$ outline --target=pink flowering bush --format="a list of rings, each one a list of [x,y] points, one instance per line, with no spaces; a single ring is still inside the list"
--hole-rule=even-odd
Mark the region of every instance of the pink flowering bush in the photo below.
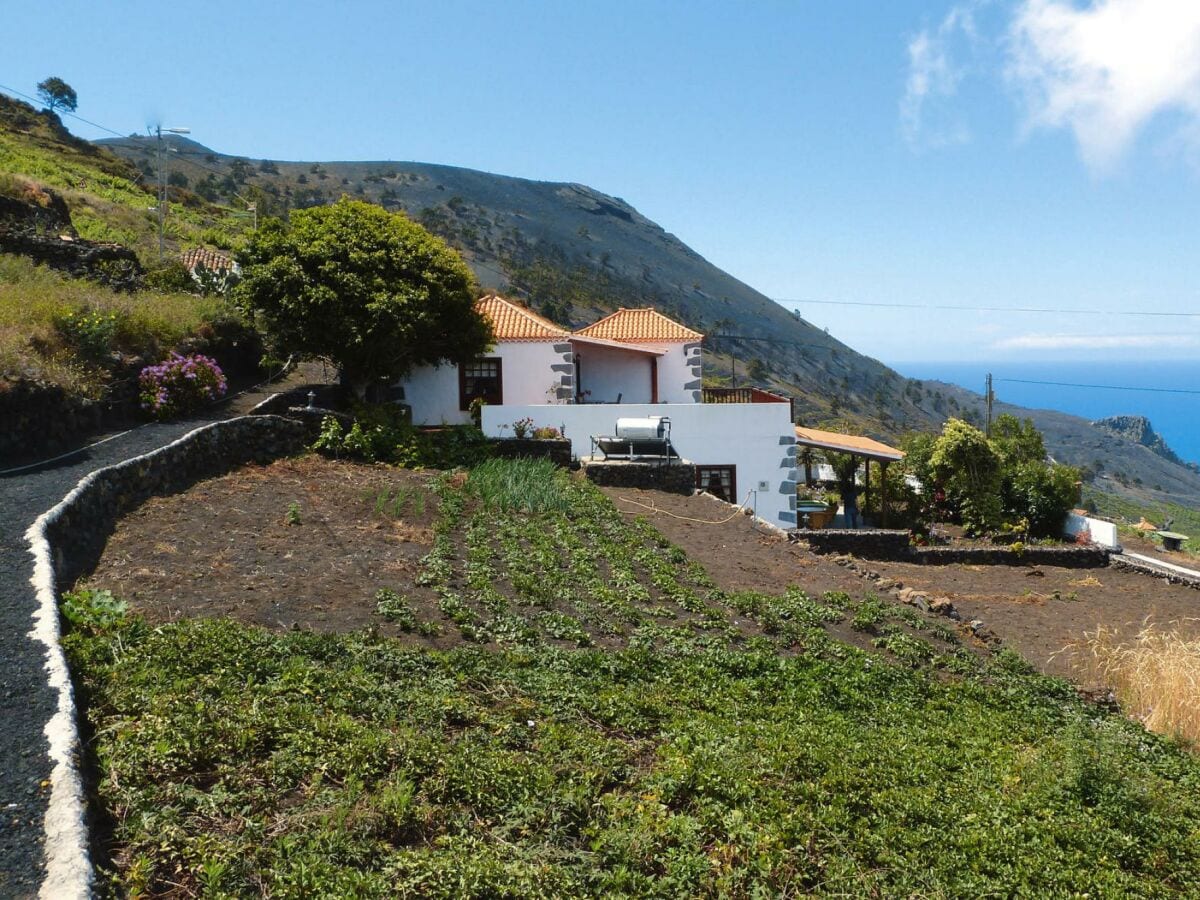
[[[141,407],[156,418],[164,420],[196,410],[205,404],[223,397],[227,389],[226,379],[217,363],[210,358],[199,354],[184,356],[173,353],[168,359],[156,365],[144,368],[139,375]]]

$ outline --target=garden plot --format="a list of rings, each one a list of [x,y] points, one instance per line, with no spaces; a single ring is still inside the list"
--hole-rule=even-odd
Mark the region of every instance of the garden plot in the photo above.
[[[454,475],[354,466],[306,458],[204,484],[157,510],[181,517],[172,543],[216,520],[250,538],[256,510],[264,542],[205,574],[196,556],[189,571],[227,605],[258,565],[274,574],[266,550],[309,555],[303,573],[315,590],[346,553],[363,558],[333,578],[349,596],[338,624],[356,617],[377,626],[338,634],[174,611],[153,628],[108,592],[185,584],[169,565],[181,553],[126,544],[119,567],[130,579],[121,584],[102,573],[65,601],[66,643],[92,739],[102,892],[123,896],[785,896],[809,893],[842,896],[1195,896],[1200,890],[1200,767],[1182,748],[1080,699],[1068,684],[1038,676],[1012,652],[985,659],[962,649],[950,627],[870,596],[726,588],[646,522],[626,519],[595,487],[536,464],[499,462]],[[386,567],[407,543],[416,564],[401,574]],[[238,615],[250,621],[273,607],[256,598]],[[856,635],[863,649],[832,638],[830,628]],[[140,593],[133,608],[156,610],[152,595]],[[391,535],[398,521],[413,541]]]
[[[760,637],[785,650],[825,642],[829,633],[865,647],[883,646],[897,629],[924,633],[938,625],[897,606],[860,629],[851,624],[864,601],[859,580],[843,578],[826,591],[805,592],[801,576],[754,584],[757,590],[723,589],[702,566],[642,519],[627,520],[600,490],[547,464],[485,463],[468,476],[335,461],[312,456],[239,471],[198,485],[180,495],[152,500],[120,523],[93,575],[80,586],[112,593],[151,624],[196,617],[226,617],[257,626],[340,632],[369,626],[416,646],[448,647],[460,642],[531,647],[647,647],[682,642],[735,647]],[[709,561],[724,581],[721,557]],[[947,648],[931,647],[929,659]],[[859,588],[855,595],[833,587]]]

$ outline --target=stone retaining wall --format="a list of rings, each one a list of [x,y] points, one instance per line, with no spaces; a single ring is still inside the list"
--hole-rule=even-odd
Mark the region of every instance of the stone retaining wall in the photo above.
[[[850,554],[863,559],[889,560],[931,565],[967,564],[986,565],[1014,565],[1018,566],[1045,565],[1072,568],[1096,568],[1108,565],[1109,557],[1107,549],[1095,546],[1027,546],[1018,554],[1008,547],[911,547],[908,531],[872,529],[821,529],[789,532],[789,537],[796,541],[806,541],[814,552],[825,554]]]
[[[93,895],[94,881],[80,765],[82,757],[73,688],[60,642],[58,595],[79,576],[93,569],[106,541],[120,516],[155,494],[174,493],[205,477],[220,474],[249,461],[267,462],[302,449],[307,443],[310,425],[276,416],[251,416],[217,422],[197,428],[172,443],[144,455],[90,473],[52,509],[40,516],[25,534],[34,563],[33,583],[38,603],[31,638],[45,645],[48,684],[58,697],[57,710],[45,729],[52,768],[45,826],[46,873],[39,896],[85,900]]]
[[[95,472],[83,481],[46,527],[46,536],[51,548],[54,573],[58,584],[65,587],[94,567],[109,535],[120,517],[152,496],[178,492],[205,478],[228,471],[250,461],[265,463],[303,450],[309,439],[309,425],[291,419],[271,415],[241,417],[205,426],[154,452]]]
[[[665,465],[661,463],[623,460],[602,460],[582,459],[580,463],[585,476],[595,484],[605,486],[643,488],[687,495],[694,493],[696,481],[696,469],[694,464],[685,460]]]
[[[1164,580],[1171,584],[1179,584],[1200,590],[1200,579],[1167,569],[1120,554],[1115,553],[1110,556],[1109,565],[1115,569],[1153,576]]]
[[[868,559],[906,559],[912,555],[908,530],[860,529],[810,529],[790,533],[793,540],[807,541],[813,552],[824,554],[849,554]]]
[[[1034,546],[1025,548],[1018,554],[1007,548],[974,548],[928,547],[916,548],[914,561],[930,565],[964,564],[1029,566],[1042,565],[1069,568],[1102,568],[1109,564],[1108,549],[1096,546]]]

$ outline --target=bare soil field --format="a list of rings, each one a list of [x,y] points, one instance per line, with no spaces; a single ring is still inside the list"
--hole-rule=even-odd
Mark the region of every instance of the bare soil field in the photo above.
[[[374,593],[381,588],[401,589],[416,601],[436,606],[432,592],[413,583],[419,560],[429,551],[438,498],[427,488],[436,473],[324,460],[313,456],[283,460],[266,467],[250,466],[200,484],[181,494],[152,499],[120,522],[88,584],[113,591],[153,624],[188,617],[224,617],[276,629],[298,628],[340,633],[374,625],[386,633],[400,633],[377,614]]]

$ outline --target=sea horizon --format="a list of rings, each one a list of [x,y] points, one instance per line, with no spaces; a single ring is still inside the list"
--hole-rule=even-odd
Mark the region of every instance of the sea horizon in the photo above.
[[[993,388],[997,401],[1032,409],[1046,409],[1076,415],[1091,421],[1117,415],[1144,415],[1175,453],[1188,462],[1200,462],[1200,360],[1183,360],[1098,362],[1090,359],[1052,362],[1005,360],[957,362],[930,361],[885,363],[907,377],[922,380],[936,380],[955,384],[982,395],[988,372],[993,375]]]

